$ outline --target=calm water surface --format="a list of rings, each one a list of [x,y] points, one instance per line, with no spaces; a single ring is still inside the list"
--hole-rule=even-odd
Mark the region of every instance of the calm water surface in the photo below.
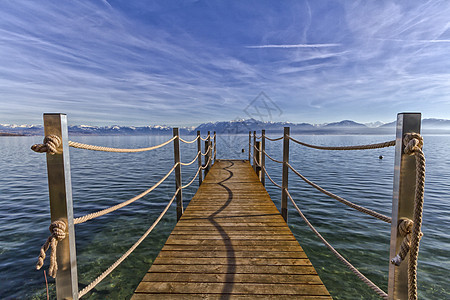
[[[42,137],[0,137],[0,299],[46,299],[44,273],[34,269],[40,246],[47,238],[50,219],[45,155],[34,153],[29,149],[32,144],[41,142]],[[149,152],[130,154],[95,152],[70,148],[74,209],[76,217],[108,207],[137,195],[160,179],[173,165],[172,145]],[[291,172],[289,182],[291,194],[306,215],[327,240],[364,274],[383,289],[387,291],[390,225],[351,209],[309,187]],[[291,143],[290,163],[307,177],[336,194],[387,215],[391,214],[394,148],[376,150],[327,152],[305,148]],[[419,257],[419,295],[421,299],[450,299],[450,280],[448,274],[450,270],[450,208],[450,159],[448,154],[449,136],[425,136],[425,151],[427,162],[426,185],[423,228],[424,236],[421,243]],[[80,289],[88,284],[118,258],[139,238],[158,216],[175,191],[174,179],[172,174],[159,188],[142,199],[116,212],[76,226],[77,263]],[[309,229],[290,205],[289,210],[289,226],[308,255],[334,299],[379,299],[349,271],[334,256]],[[83,299],[128,299],[148,269],[175,225],[176,214],[174,205],[151,234],[124,263]],[[74,141],[113,147],[143,147],[163,142],[170,137],[72,137]],[[324,145],[340,145],[361,144],[391,140],[394,136],[298,136],[305,142]],[[248,136],[218,137],[218,158],[247,158]],[[276,182],[281,183],[281,166],[267,159],[267,169]],[[182,145],[182,161],[189,162],[196,155],[196,145]],[[267,142],[267,153],[280,160],[282,142]],[[276,205],[280,207],[280,191],[266,179],[266,186]],[[189,181],[196,170],[196,165],[182,168],[184,184]],[[198,185],[194,184],[183,192],[186,206],[195,192]],[[50,293],[54,296],[54,280],[49,278]],[[384,159],[377,159],[382,154]]]

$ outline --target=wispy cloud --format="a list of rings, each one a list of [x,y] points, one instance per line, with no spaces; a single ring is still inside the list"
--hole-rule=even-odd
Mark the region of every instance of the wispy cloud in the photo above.
[[[279,45],[273,44],[269,44],[267,45],[261,45],[247,46],[244,47],[248,48],[257,48],[255,49],[264,48],[318,48],[337,47],[342,45],[340,44],[289,44]]]
[[[390,121],[400,110],[421,110],[433,117],[450,118],[450,63],[448,59],[450,35],[450,3],[437,1],[409,5],[389,2],[329,2],[336,9],[326,9],[317,2],[296,2],[289,6],[269,2],[252,5],[244,3],[211,2],[207,5],[199,1],[152,3],[136,1],[110,6],[104,0],[93,2],[57,3],[51,2],[0,2],[0,122],[5,123],[40,123],[42,112],[67,112],[72,123],[103,125],[113,124],[142,125],[153,123],[185,125],[218,120],[227,120],[242,115],[242,110],[260,91],[265,91],[285,112],[282,117],[289,121],[315,123],[337,121],[342,118],[364,121]]]

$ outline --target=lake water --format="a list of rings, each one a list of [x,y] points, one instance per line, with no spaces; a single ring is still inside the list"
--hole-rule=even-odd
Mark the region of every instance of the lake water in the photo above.
[[[30,145],[41,142],[42,137],[0,137],[0,299],[46,299],[44,273],[34,269],[40,247],[47,238],[50,220],[45,155],[31,152]],[[173,166],[173,146],[169,145],[153,151],[131,154],[96,152],[70,148],[74,211],[76,217],[108,207],[137,195],[160,179]],[[370,279],[387,292],[390,225],[356,211],[322,194],[303,182],[291,172],[289,180],[290,192],[305,214],[329,242]],[[394,148],[362,151],[323,151],[310,149],[291,143],[290,163],[307,177],[332,192],[358,204],[368,207],[387,215],[391,214]],[[431,136],[426,136],[424,149],[427,161],[423,230],[424,236],[421,242],[419,257],[419,299],[450,299],[450,236],[449,232],[450,214],[450,156],[448,155],[450,136]],[[116,212],[76,226],[76,241],[79,284],[80,290],[107,268],[139,238],[158,216],[175,191],[173,174],[159,188],[142,199]],[[321,278],[335,299],[378,299],[376,295],[354,276],[321,242],[308,228],[290,204],[289,209],[289,226],[310,258]],[[174,205],[151,234],[128,259],[83,299],[128,299],[148,269],[175,225],[176,215]],[[75,141],[103,146],[137,148],[161,143],[171,137],[137,136],[103,137],[71,137]],[[393,140],[394,136],[297,136],[304,142],[323,145],[355,145]],[[218,136],[217,157],[247,159],[248,136]],[[281,183],[281,166],[266,158],[268,172],[276,182]],[[266,150],[272,156],[281,160],[282,141],[267,142]],[[182,161],[189,162],[196,155],[196,143],[190,145],[182,144]],[[267,190],[278,207],[280,207],[280,191],[266,179]],[[196,170],[196,164],[182,168],[183,182],[187,183]],[[197,182],[184,191],[185,206],[195,193]],[[53,279],[49,278],[50,295],[55,295]]]

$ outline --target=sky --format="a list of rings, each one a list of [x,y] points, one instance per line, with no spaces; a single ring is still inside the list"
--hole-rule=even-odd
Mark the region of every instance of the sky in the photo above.
[[[320,123],[349,119],[359,122],[394,121],[398,112],[421,112],[424,118],[450,118],[450,1],[335,1],[210,1],[140,1],[136,0],[40,1],[1,0],[0,5],[0,123],[41,124],[43,112],[59,112],[68,114],[69,124],[140,126],[154,124],[164,124],[172,126],[193,126],[201,123],[249,118],[277,121]]]

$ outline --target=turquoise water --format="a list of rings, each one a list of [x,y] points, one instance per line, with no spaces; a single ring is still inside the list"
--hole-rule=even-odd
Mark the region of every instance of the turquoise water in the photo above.
[[[39,248],[48,236],[49,214],[45,155],[33,153],[29,148],[32,144],[41,142],[42,137],[0,137],[0,299],[46,299],[44,273],[34,269]],[[173,165],[172,145],[149,152],[132,154],[117,154],[71,149],[71,167],[75,217],[108,207],[135,196],[159,180]],[[318,192],[290,173],[289,186],[292,195],[304,213],[329,242],[364,274],[383,289],[387,290],[390,225],[351,209]],[[391,207],[394,149],[329,152],[310,149],[291,143],[290,163],[307,177],[336,194],[390,216]],[[450,136],[425,136],[425,150],[427,161],[426,186],[423,229],[424,235],[419,252],[419,295],[421,299],[449,299],[450,243],[449,225],[450,161],[445,145],[450,144]],[[158,216],[175,191],[173,174],[159,188],[142,199],[116,212],[76,226],[77,258],[80,290],[109,266],[139,238]],[[311,260],[334,299],[379,299],[358,279],[314,236],[290,205],[289,210],[289,225]],[[151,234],[124,263],[83,299],[128,299],[146,272],[175,225],[175,206],[173,206]],[[142,147],[160,143],[170,137],[73,137],[74,141],[114,147]],[[391,140],[394,136],[301,136],[302,141],[316,144],[337,145],[361,144]],[[218,158],[247,158],[248,136],[218,136]],[[281,182],[281,166],[267,159],[267,169],[276,182]],[[196,155],[196,145],[182,145],[182,161],[189,162]],[[267,153],[281,160],[281,142],[267,142]],[[278,207],[280,203],[280,191],[266,179],[268,191]],[[195,165],[183,168],[183,182],[187,183],[196,170]],[[194,184],[184,191],[185,206],[195,192],[198,185]],[[54,280],[48,277],[50,294],[54,295]],[[378,160],[380,154],[385,158]]]

